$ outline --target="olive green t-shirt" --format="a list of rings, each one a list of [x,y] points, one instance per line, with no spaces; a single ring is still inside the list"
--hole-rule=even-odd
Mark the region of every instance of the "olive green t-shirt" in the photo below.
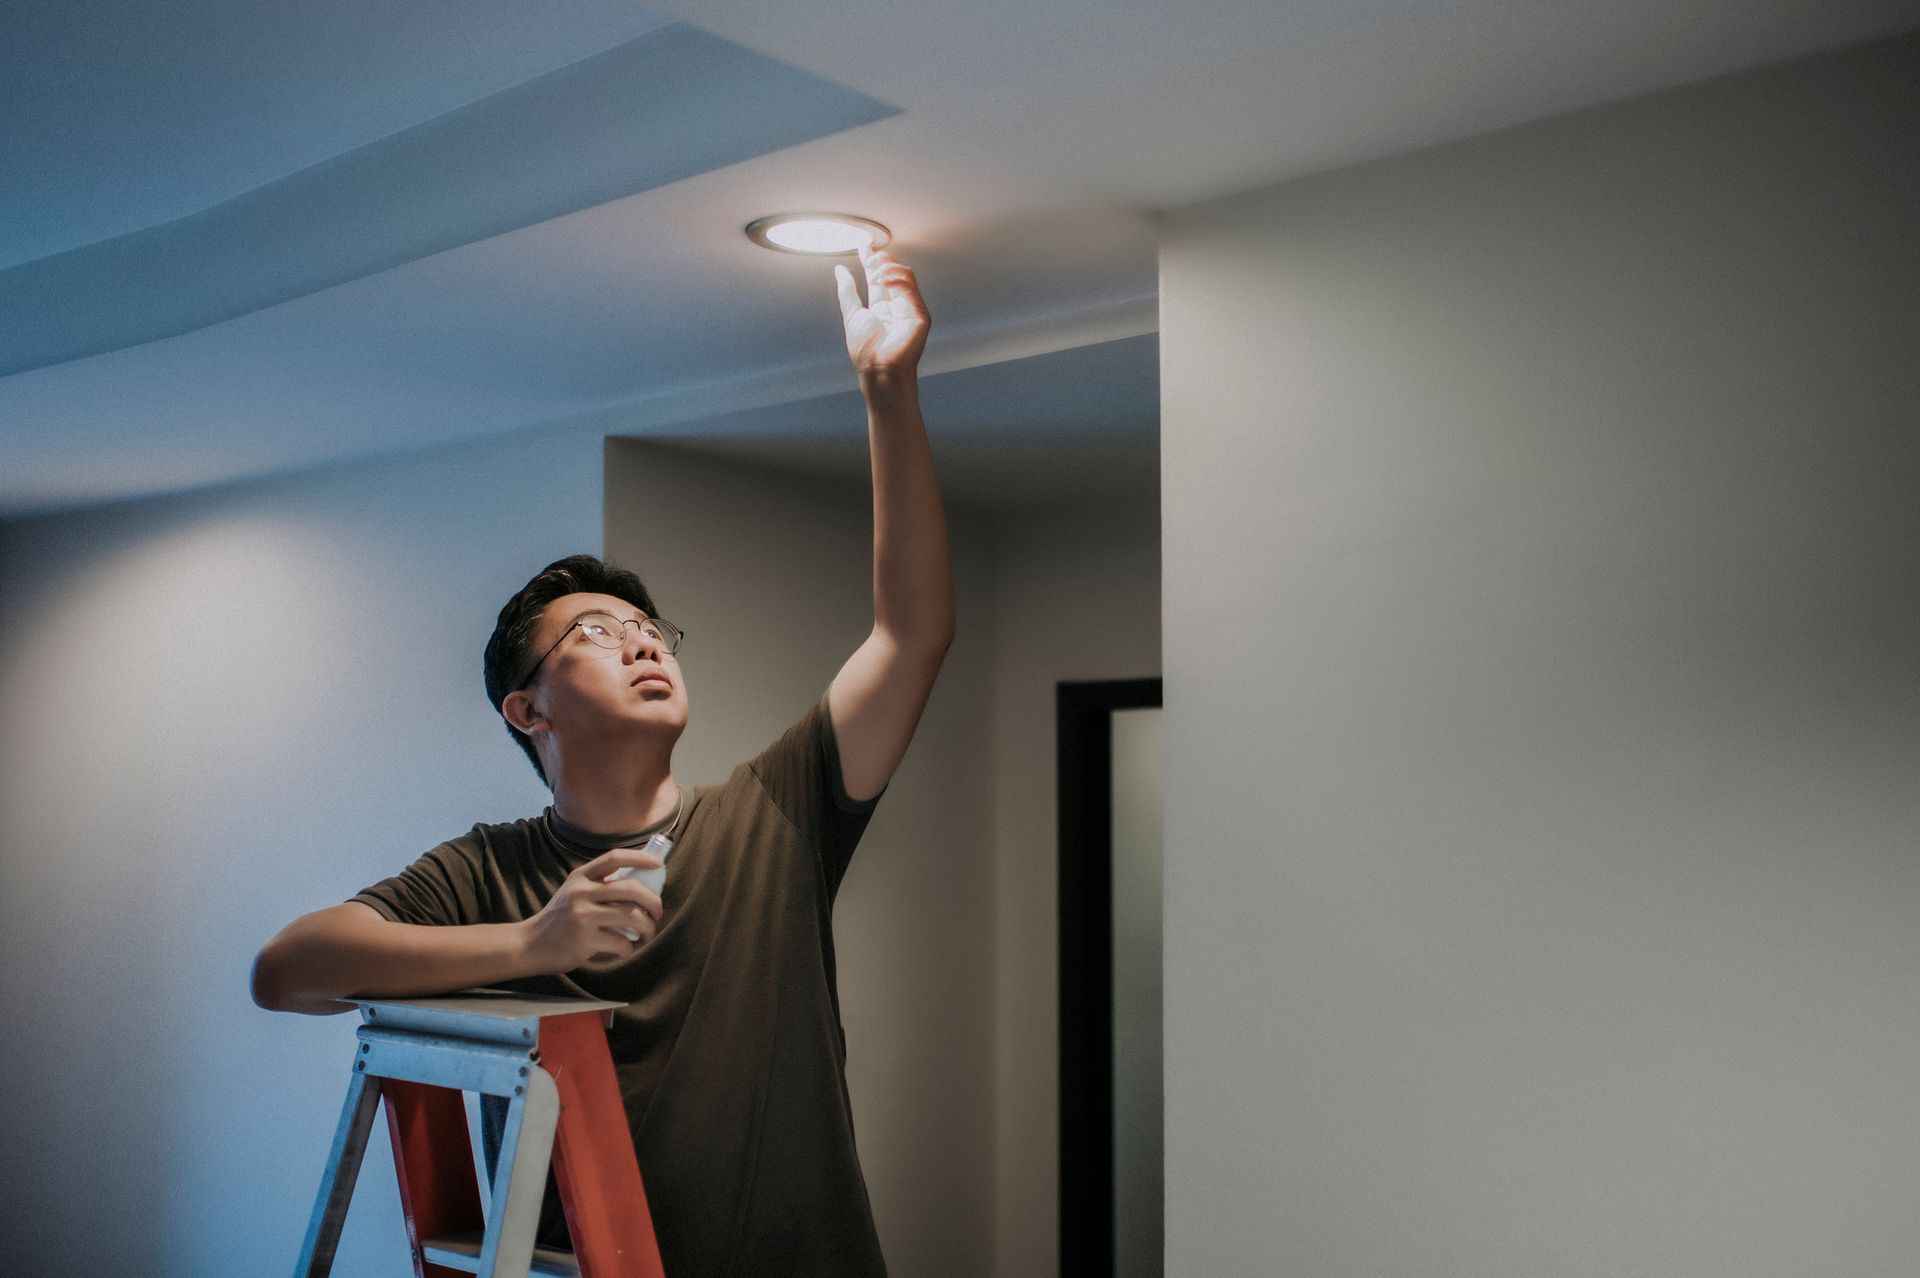
[[[880,796],[858,803],[847,796],[824,692],[789,728],[721,785],[689,787],[667,862],[660,929],[629,960],[613,969],[502,981],[495,988],[617,1000],[608,1039],[666,1273],[676,1278],[734,1278],[778,1274],[802,1278],[865,1278],[886,1272],[857,1153],[845,1073],[846,1041],[839,1014],[830,912],[849,861]],[[610,848],[639,845],[673,818],[630,833],[596,834],[572,827],[549,806],[539,817],[476,826],[354,897],[395,921],[432,926],[522,921],[542,909],[571,871]],[[540,1236],[566,1245],[551,1178]]]

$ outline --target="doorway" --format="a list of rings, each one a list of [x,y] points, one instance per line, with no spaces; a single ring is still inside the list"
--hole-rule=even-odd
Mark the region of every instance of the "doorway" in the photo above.
[[[1160,678],[1057,684],[1058,819],[1059,855],[1060,1256],[1062,1278],[1159,1278],[1163,1259],[1161,972],[1161,682]]]

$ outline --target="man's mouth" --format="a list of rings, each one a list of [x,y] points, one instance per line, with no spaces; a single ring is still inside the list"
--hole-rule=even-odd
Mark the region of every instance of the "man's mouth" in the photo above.
[[[662,676],[650,675],[637,680],[635,686],[644,686],[648,684],[657,684],[671,689],[671,681]]]

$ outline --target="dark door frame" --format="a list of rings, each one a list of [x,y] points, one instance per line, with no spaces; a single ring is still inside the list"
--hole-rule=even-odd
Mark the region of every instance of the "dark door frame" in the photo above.
[[[1111,714],[1114,710],[1162,706],[1162,679],[1156,678],[1058,683],[1056,696],[1057,740],[1060,1183],[1060,1261],[1062,1278],[1111,1278],[1114,1273],[1113,986]]]

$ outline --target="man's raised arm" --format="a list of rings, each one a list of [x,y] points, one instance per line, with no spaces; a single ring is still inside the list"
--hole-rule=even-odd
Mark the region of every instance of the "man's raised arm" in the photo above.
[[[918,399],[917,368],[931,320],[912,272],[883,251],[862,250],[869,304],[862,308],[850,272],[834,268],[849,349],[867,405],[874,503],[874,629],[831,682],[829,708],[848,797],[864,801],[884,789],[907,749],[955,633],[955,606],[946,522]]]

